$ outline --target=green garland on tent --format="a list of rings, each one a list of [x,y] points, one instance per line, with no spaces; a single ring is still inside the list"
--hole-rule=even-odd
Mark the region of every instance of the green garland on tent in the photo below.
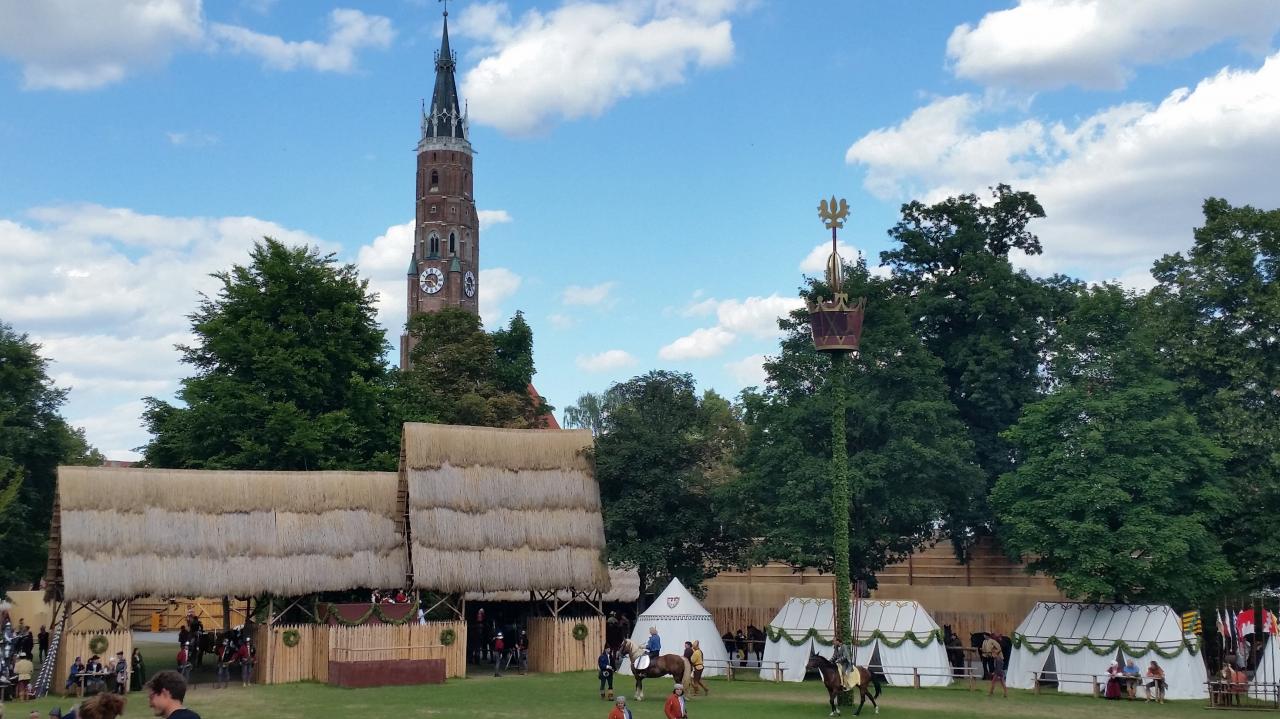
[[[1051,647],[1055,647],[1066,654],[1073,655],[1086,648],[1098,656],[1114,655],[1118,649],[1128,656],[1140,658],[1152,652],[1165,659],[1174,659],[1186,650],[1194,656],[1200,652],[1198,640],[1184,639],[1176,649],[1170,650],[1161,649],[1155,642],[1149,642],[1145,645],[1131,645],[1123,640],[1117,640],[1107,645],[1097,645],[1086,636],[1073,648],[1066,645],[1057,637],[1051,637],[1039,646],[1035,645],[1023,635],[1014,632],[1011,636],[1012,643],[1015,648],[1025,648],[1033,654],[1039,654]]]
[[[860,638],[852,643],[860,647],[865,647],[878,640],[890,648],[897,648],[903,645],[908,640],[917,646],[923,648],[928,646],[934,642],[943,640],[941,630],[932,630],[921,637],[910,631],[905,632],[901,639],[894,641],[877,629],[864,639]],[[824,638],[817,629],[811,628],[798,638],[792,637],[786,630],[767,625],[764,631],[771,642],[784,640],[794,646],[798,646],[811,639],[822,646],[831,646],[833,641]]]
[[[383,611],[380,604],[374,604],[361,616],[353,620],[349,620],[340,615],[331,604],[326,605],[326,614],[318,619],[319,623],[325,623],[331,618],[345,626],[356,626],[364,624],[371,617],[376,615],[381,622],[394,625],[401,625],[417,621],[417,611],[419,607],[419,602],[415,600],[410,609],[402,618],[394,619],[387,616]],[[398,607],[405,605],[394,605]]]

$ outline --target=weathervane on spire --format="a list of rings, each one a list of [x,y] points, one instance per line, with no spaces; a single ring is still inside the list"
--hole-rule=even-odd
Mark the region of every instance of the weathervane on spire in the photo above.
[[[448,1],[450,0],[437,0],[440,2],[444,3],[444,11],[443,13],[446,18],[448,15]]]

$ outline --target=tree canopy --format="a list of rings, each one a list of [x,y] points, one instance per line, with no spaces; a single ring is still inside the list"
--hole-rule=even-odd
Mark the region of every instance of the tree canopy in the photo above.
[[[254,245],[248,263],[214,275],[222,284],[216,297],[204,297],[190,319],[196,343],[177,348],[196,374],[183,380],[177,395],[184,407],[147,397],[144,419],[153,438],[142,450],[147,465],[164,467],[226,469],[391,469],[397,464],[399,423],[388,415],[383,397],[388,379],[384,360],[385,340],[376,320],[375,299],[353,265],[345,265],[311,247],[289,247],[268,237]]]
[[[46,566],[48,536],[57,478],[56,471],[59,464],[102,464],[103,456],[87,444],[82,430],[70,426],[59,414],[68,390],[56,387],[47,372],[47,361],[40,353],[40,346],[0,321],[0,589],[16,582],[33,582],[40,577]]]

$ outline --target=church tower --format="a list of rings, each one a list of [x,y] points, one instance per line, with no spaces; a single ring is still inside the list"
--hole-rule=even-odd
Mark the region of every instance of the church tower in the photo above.
[[[479,238],[477,214],[473,194],[473,151],[470,144],[467,117],[460,105],[455,79],[456,57],[450,49],[446,12],[441,46],[435,57],[435,84],[429,108],[423,107],[420,140],[417,147],[414,241],[407,279],[407,317],[455,306],[478,314],[479,285]],[[411,337],[401,334],[400,367],[406,369],[410,366]]]

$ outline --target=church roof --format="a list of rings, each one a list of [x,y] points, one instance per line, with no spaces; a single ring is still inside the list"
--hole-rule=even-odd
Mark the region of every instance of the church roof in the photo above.
[[[429,109],[425,114],[423,126],[423,138],[439,137],[466,138],[466,131],[455,80],[456,58],[450,48],[446,12],[444,22],[441,46],[435,57],[435,85]]]

